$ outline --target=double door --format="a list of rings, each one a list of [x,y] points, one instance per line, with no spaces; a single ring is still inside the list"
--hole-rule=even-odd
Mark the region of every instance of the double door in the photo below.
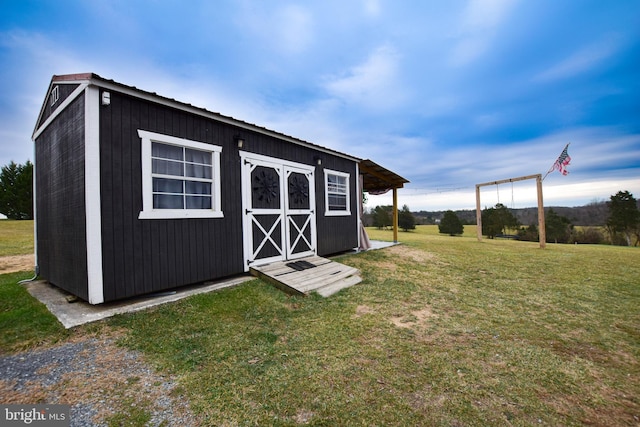
[[[314,167],[264,156],[241,152],[242,173],[244,254],[245,270],[252,266],[283,260],[293,259],[316,254],[316,244]]]

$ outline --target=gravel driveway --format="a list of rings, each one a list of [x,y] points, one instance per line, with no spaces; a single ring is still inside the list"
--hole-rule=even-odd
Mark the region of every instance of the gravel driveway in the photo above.
[[[71,426],[106,426],[109,418],[121,414],[126,414],[138,408],[152,414],[147,426],[194,426],[198,424],[183,396],[181,396],[175,380],[157,373],[145,363],[140,353],[125,350],[115,345],[113,338],[81,337],[53,347],[0,357],[0,401],[4,404],[71,404]]]

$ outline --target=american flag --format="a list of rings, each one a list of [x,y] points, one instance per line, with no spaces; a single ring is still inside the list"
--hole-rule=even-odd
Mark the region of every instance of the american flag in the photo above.
[[[567,144],[562,152],[554,164],[551,170],[558,170],[562,175],[566,175],[570,172],[565,168],[570,164],[571,158],[568,153],[568,148],[569,144]]]

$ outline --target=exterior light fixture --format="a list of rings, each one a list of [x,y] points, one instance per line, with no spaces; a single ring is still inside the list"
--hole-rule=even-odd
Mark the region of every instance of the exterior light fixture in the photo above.
[[[242,148],[244,144],[244,140],[241,136],[237,135],[234,136],[234,140],[236,143],[238,148]]]
[[[320,156],[316,155],[313,159],[316,164],[320,166],[322,163],[322,158]]]

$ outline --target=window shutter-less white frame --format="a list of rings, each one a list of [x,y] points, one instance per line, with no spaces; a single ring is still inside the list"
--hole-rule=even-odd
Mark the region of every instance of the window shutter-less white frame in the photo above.
[[[138,134],[141,139],[142,159],[142,181],[143,209],[139,215],[139,219],[171,219],[194,218],[223,218],[221,202],[220,157],[223,148],[218,146],[138,129]],[[152,157],[152,146],[153,142],[209,152],[212,156],[212,192],[211,209],[154,209],[153,204],[153,180]]]
[[[348,173],[324,169],[325,197],[325,216],[351,216],[350,203],[350,174]],[[341,196],[344,194],[346,198],[346,202],[345,209],[335,210],[329,210],[329,198],[330,194],[337,194]],[[344,178],[345,180],[345,193],[331,192],[329,190],[330,187],[329,182],[329,177],[331,175]]]

